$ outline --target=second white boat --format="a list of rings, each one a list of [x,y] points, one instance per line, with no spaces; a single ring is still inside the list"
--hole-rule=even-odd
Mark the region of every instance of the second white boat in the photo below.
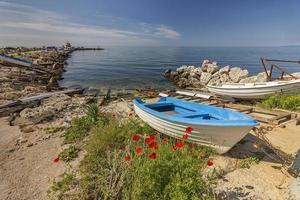
[[[263,99],[269,96],[276,94],[284,94],[289,93],[300,92],[300,79],[295,79],[297,80],[280,81],[276,81],[259,83],[234,83],[218,85],[215,86],[211,85],[207,85],[208,90],[213,93],[219,95],[224,96],[228,96],[239,99]]]

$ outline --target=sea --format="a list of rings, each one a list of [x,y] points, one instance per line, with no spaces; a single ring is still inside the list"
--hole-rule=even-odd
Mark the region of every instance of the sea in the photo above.
[[[220,67],[228,65],[234,67],[236,66],[248,69],[251,76],[263,71],[263,69],[260,58],[296,60],[300,60],[300,46],[264,47],[117,47],[107,47],[103,50],[99,50],[75,51],[67,61],[66,71],[63,75],[63,80],[59,81],[61,86],[66,87],[73,85],[80,85],[84,87],[90,87],[102,90],[110,89],[117,92],[130,91],[137,89],[155,88],[158,89],[170,89],[175,88],[173,84],[163,76],[164,71],[168,69],[175,69],[183,65],[193,65],[196,67],[201,66],[202,61],[206,59],[217,62]],[[294,63],[276,63],[285,69],[289,72],[296,72],[300,71],[300,64]]]

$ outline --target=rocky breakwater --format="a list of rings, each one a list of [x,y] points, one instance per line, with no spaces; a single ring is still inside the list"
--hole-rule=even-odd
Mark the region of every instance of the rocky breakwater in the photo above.
[[[0,104],[6,103],[6,102],[24,97],[30,96],[59,89],[58,80],[60,80],[64,71],[64,66],[68,57],[70,56],[71,51],[67,51],[55,48],[48,49],[40,48],[4,48],[0,50],[0,51],[10,56],[27,60],[33,63],[31,66],[24,66],[13,63],[6,62],[5,60],[0,60]]]
[[[169,69],[165,71],[164,76],[181,88],[193,87],[194,88],[200,88],[204,87],[209,84],[214,85],[225,83],[246,83],[259,82],[263,82],[267,81],[267,77],[264,71],[254,76],[249,76],[248,70],[240,67],[233,67],[227,66],[221,67],[215,62],[211,62],[208,60],[204,60],[201,66],[190,66],[184,65],[180,67],[173,71]]]

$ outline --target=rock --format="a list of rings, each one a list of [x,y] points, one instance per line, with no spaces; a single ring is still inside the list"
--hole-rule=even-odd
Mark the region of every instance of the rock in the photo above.
[[[176,69],[176,70],[178,73],[182,73],[186,70],[187,66],[188,65],[182,65],[182,66]]]
[[[177,83],[180,88],[184,88],[188,86],[189,86],[189,82],[188,79],[184,78],[182,78],[177,82],[179,83]]]
[[[199,76],[200,78],[202,71],[200,67],[198,67],[194,69],[193,72]]]
[[[164,73],[164,77],[169,78],[170,77],[171,69],[167,69]]]
[[[90,87],[84,89],[82,94],[86,96],[90,96],[94,97],[98,96],[100,92],[99,89],[94,88]]]
[[[25,133],[29,133],[34,131],[35,130],[33,126],[29,125],[30,126],[26,126],[22,127],[21,131]]]
[[[250,76],[252,77],[248,77],[240,80],[239,83],[255,83],[257,80],[257,76]]]
[[[228,65],[224,67],[219,70],[218,72],[221,74],[225,73],[228,74],[230,70],[230,66]]]
[[[30,109],[32,108],[27,108],[20,112],[20,117],[27,119],[33,122],[34,123],[39,123],[47,119],[49,119],[55,116],[56,110],[56,108],[52,107],[47,107],[45,108],[41,107],[37,107],[37,108]]]
[[[247,77],[249,73],[248,74],[248,70],[244,69],[243,71],[241,68],[237,67],[234,67],[230,69],[229,76],[231,80],[235,83],[239,82],[240,80],[245,78]]]
[[[202,85],[206,85],[208,83],[212,76],[210,73],[204,72],[201,74],[200,81],[200,82]]]
[[[218,71],[219,67],[217,65],[213,64],[208,64],[207,67],[207,72],[211,74],[212,74]]]
[[[199,80],[200,79],[192,78],[190,79],[189,80],[189,86],[196,87],[194,88],[199,88],[203,87],[203,86]]]
[[[186,71],[182,73],[181,76],[183,78],[188,78],[190,74],[190,72]]]
[[[209,60],[203,60],[201,67],[201,68],[205,66],[207,64],[209,64]]]
[[[177,79],[178,81],[179,76],[178,78],[179,74],[177,71],[173,71],[171,72],[170,73],[169,78],[172,80],[176,80]]]
[[[296,72],[291,74],[291,75],[295,76],[296,78],[300,78],[300,72]]]
[[[262,72],[257,74],[256,82],[267,82],[267,76],[265,72]]]

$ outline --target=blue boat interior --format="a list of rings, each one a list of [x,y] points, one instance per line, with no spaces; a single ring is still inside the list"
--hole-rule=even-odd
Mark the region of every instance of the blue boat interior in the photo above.
[[[242,113],[222,108],[196,103],[186,101],[170,97],[162,97],[159,101],[152,103],[146,103],[139,99],[134,100],[134,104],[136,105],[146,112],[150,114],[154,115],[160,118],[185,123],[205,124],[226,125],[224,124],[233,125],[251,125],[255,126],[259,124],[253,119],[249,116]]]

